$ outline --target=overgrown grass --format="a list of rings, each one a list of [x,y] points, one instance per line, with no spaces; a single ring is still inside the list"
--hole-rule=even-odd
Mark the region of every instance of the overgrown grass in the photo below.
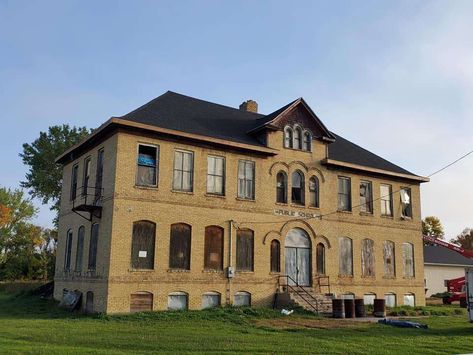
[[[352,328],[322,329],[301,326],[326,321],[303,311],[289,316],[282,316],[279,312],[268,309],[226,308],[201,311],[144,313],[112,316],[101,315],[91,316],[72,314],[57,308],[55,302],[25,295],[15,296],[0,294],[0,354],[17,353],[63,354],[80,353],[107,354],[184,353],[188,352],[205,353],[283,353],[398,354],[436,354],[472,352],[473,346],[473,327],[464,315],[432,316],[415,320],[429,325],[429,329],[405,329],[376,324],[355,324]],[[256,325],[260,320],[280,318],[291,321],[291,329],[283,330],[268,326],[260,327]],[[432,312],[445,307],[425,307]],[[336,319],[329,322],[341,322]]]

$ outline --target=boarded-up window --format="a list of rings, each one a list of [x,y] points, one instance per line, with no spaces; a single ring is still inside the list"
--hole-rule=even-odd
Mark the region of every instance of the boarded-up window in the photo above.
[[[254,265],[254,232],[249,229],[239,229],[237,232],[237,236],[236,247],[237,251],[236,260],[236,269],[240,271],[253,271]]]
[[[153,294],[149,292],[148,292],[140,291],[142,292],[137,292],[130,295],[130,312],[139,312],[152,311],[153,309]]]
[[[270,256],[271,272],[280,272],[280,242],[277,240],[273,240],[271,241],[270,252]]]
[[[353,257],[352,240],[347,237],[340,237],[339,240],[339,274],[342,276],[353,276]]]
[[[386,307],[395,307],[396,305],[396,294],[392,293],[386,293],[384,299],[385,297],[385,303]]]
[[[255,171],[254,162],[244,160],[240,160],[238,167],[238,197],[244,199],[254,199],[255,193]]]
[[[175,151],[174,160],[173,185],[173,189],[177,191],[193,192],[193,163],[194,157],[192,152],[180,151]]]
[[[310,206],[313,207],[319,207],[319,181],[317,177],[313,176],[309,179],[309,190]]]
[[[277,196],[276,201],[279,203],[287,203],[287,176],[285,172],[281,171],[277,174],[276,194]]]
[[[403,276],[406,278],[410,278],[414,277],[414,254],[413,245],[409,243],[403,243],[402,247],[403,267]]]
[[[158,148],[154,146],[144,145],[139,144],[138,148],[137,171],[136,181],[136,185],[143,186],[157,186],[158,166]]]
[[[395,246],[394,242],[390,241],[384,241],[383,244],[383,248],[384,270],[384,276],[387,277],[394,277],[395,275]]]
[[[96,179],[95,186],[95,197],[96,203],[101,198],[102,194],[103,177],[104,163],[104,149],[100,149],[98,152],[97,161]]]
[[[381,210],[381,214],[387,216],[392,216],[392,189],[391,185],[382,185],[384,184],[380,185],[380,192]]]
[[[85,234],[85,230],[84,226],[80,226],[78,230],[77,246],[76,251],[75,271],[79,271],[78,272],[82,271],[83,259],[84,240]]]
[[[408,294],[404,294],[404,304],[405,306],[409,306],[414,307],[415,305],[415,295],[411,293],[406,293]]]
[[[251,306],[251,294],[247,292],[243,291],[240,291],[235,293],[233,302],[233,306]]]
[[[168,310],[187,310],[188,306],[188,297],[187,293],[183,292],[174,292],[168,295]]]
[[[74,201],[77,195],[78,183],[78,165],[74,165],[72,168],[71,179],[71,184],[70,199]]]
[[[293,132],[291,128],[290,127],[286,127],[284,131],[284,135],[285,137],[284,142],[284,146],[287,148],[292,148],[293,146]]]
[[[321,275],[325,275],[325,247],[322,243],[318,243],[316,247],[316,258],[317,274]]]
[[[204,268],[211,270],[223,270],[223,247],[224,231],[222,227],[216,226],[209,226],[205,228],[205,243],[204,250],[205,248],[204,263]]]
[[[368,181],[361,181],[360,184],[360,211],[362,212],[369,213],[373,213],[373,206],[372,187],[372,183]]]
[[[338,177],[338,210],[341,211],[351,211],[351,182],[350,178],[346,177]]]
[[[154,269],[155,240],[155,235],[156,227],[155,223],[147,221],[138,221],[133,223],[132,245],[131,254],[131,267],[134,269]]]
[[[366,305],[374,305],[374,301],[376,298],[376,294],[372,293],[366,293],[368,294],[364,294],[363,298],[365,306]]]
[[[225,158],[221,157],[213,156],[208,156],[207,184],[207,193],[212,194],[221,195],[225,195]]]
[[[66,271],[70,271],[71,267],[71,262],[72,244],[73,234],[72,230],[68,230],[66,238],[65,256],[64,261],[64,268]]]
[[[292,203],[302,205],[304,204],[305,191],[304,186],[305,184],[304,177],[303,173],[297,170],[297,171],[293,172],[292,177],[292,187],[291,191],[292,193],[291,197]]]
[[[191,226],[181,223],[171,225],[170,248],[170,252],[169,267],[172,269],[179,269],[190,270],[191,242]]]
[[[220,306],[220,300],[221,298],[220,293],[214,292],[208,292],[202,295],[202,309],[213,308]]]
[[[91,270],[96,270],[97,254],[98,243],[99,229],[99,225],[100,224],[97,223],[93,224],[91,230],[91,234],[89,246],[88,265],[88,269]]]
[[[375,260],[374,245],[374,241],[370,239],[363,239],[361,244],[362,248],[361,252],[362,272],[362,276],[369,277],[375,276]]]
[[[412,208],[411,189],[409,188],[402,188],[400,191],[401,212],[402,217],[407,218],[411,218],[412,216]]]
[[[85,159],[84,164],[83,184],[82,187],[82,195],[84,196],[88,194],[88,189],[90,181],[91,165],[91,158],[89,157]]]

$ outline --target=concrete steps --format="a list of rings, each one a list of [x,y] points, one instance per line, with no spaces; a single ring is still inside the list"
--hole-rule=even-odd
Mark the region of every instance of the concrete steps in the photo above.
[[[318,310],[319,313],[330,314],[332,313],[332,295],[328,295],[318,292],[312,288],[308,287],[292,287],[294,288],[289,288],[278,294],[278,307],[287,306],[299,306],[311,312],[315,312],[314,307]]]

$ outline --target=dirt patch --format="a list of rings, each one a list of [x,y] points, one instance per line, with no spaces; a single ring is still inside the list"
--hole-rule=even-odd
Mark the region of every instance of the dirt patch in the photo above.
[[[307,318],[285,317],[286,318],[265,319],[256,321],[255,325],[259,327],[266,327],[278,329],[301,329],[305,328],[310,329],[331,329],[346,328],[365,327],[369,324],[350,320],[337,319],[329,318],[323,318],[313,319]]]

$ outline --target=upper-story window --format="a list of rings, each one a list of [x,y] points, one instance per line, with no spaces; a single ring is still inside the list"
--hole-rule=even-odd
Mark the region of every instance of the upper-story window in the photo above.
[[[158,166],[158,148],[155,146],[139,144],[138,148],[137,171],[136,181],[136,185],[141,186],[148,186],[153,187],[157,186]]]
[[[367,181],[361,181],[360,184],[360,211],[362,212],[369,213],[373,213],[372,196],[372,186],[371,182]]]
[[[208,156],[207,184],[207,193],[212,194],[221,195],[225,195],[225,158],[221,157],[213,156]]]
[[[291,199],[292,203],[300,205],[304,205],[304,199],[305,191],[304,186],[305,184],[304,179],[304,175],[298,170],[292,173],[292,180]]]
[[[92,271],[96,270],[97,262],[98,241],[99,235],[99,225],[100,224],[96,223],[92,225],[91,229],[91,233],[89,245],[88,264],[88,269]]]
[[[71,180],[71,184],[70,199],[74,201],[77,195],[78,181],[78,180],[78,164],[74,165],[72,169]]]
[[[284,131],[284,146],[287,148],[292,148],[293,146],[293,131],[290,127],[286,127]]]
[[[392,189],[391,185],[380,184],[380,190],[381,198],[380,196],[381,206],[381,214],[385,216],[391,216],[393,215],[392,210],[393,210],[392,205]]]
[[[351,182],[350,178],[346,177],[338,177],[338,210],[341,211],[351,211]]]
[[[177,150],[174,156],[174,165],[173,186],[173,190],[179,191],[192,192],[193,190],[193,154],[192,152]]]
[[[276,201],[279,203],[287,203],[287,176],[285,172],[281,171],[279,172],[278,172],[276,180],[277,180],[276,191]]]
[[[302,131],[300,127],[296,127],[294,130],[294,148],[297,149],[302,149]]]
[[[84,162],[84,171],[82,189],[82,195],[84,196],[88,194],[88,190],[90,178],[91,162],[91,158],[89,157],[87,157]]]
[[[247,199],[253,200],[255,195],[254,187],[255,185],[255,181],[254,174],[255,176],[254,162],[244,160],[240,160],[238,167],[238,198]]]
[[[67,231],[66,244],[65,250],[64,267],[65,271],[70,271],[71,267],[72,244],[73,234],[72,229]]]
[[[401,213],[402,217],[407,218],[411,218],[412,216],[412,210],[411,193],[411,189],[409,188],[402,188],[400,191],[401,211]]]
[[[319,207],[319,181],[317,177],[313,176],[309,179],[309,190],[310,206],[313,207]]]
[[[304,134],[303,142],[303,146],[302,149],[306,151],[311,151],[312,136],[311,133],[306,131]]]
[[[104,150],[103,148],[98,151],[97,160],[96,180],[95,185],[95,197],[96,201],[98,201],[102,195],[103,176],[104,164]]]

